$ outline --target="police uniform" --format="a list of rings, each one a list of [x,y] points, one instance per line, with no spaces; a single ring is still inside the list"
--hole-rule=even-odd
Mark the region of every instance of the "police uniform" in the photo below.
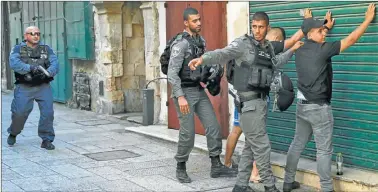
[[[52,89],[49,83],[58,72],[59,69],[58,58],[50,47],[41,43],[34,48],[28,47],[24,41],[21,44],[14,46],[11,52],[9,61],[11,69],[13,69],[15,73],[16,85],[14,92],[14,98],[11,105],[12,121],[8,131],[10,135],[8,138],[8,144],[13,145],[15,141],[15,137],[21,132],[29,115],[33,108],[34,100],[38,103],[40,111],[40,119],[38,127],[38,134],[43,140],[41,147],[48,149],[52,149],[55,147],[50,143],[54,141],[55,135],[53,125],[54,114],[53,105],[53,98]],[[48,76],[40,70],[31,70],[36,68],[40,66],[48,72],[49,76]]]
[[[242,104],[240,110],[240,124],[246,139],[245,145],[242,154],[239,165],[239,171],[236,186],[247,187],[248,185],[254,160],[255,160],[262,180],[264,184],[267,188],[274,188],[275,180],[271,169],[270,160],[270,152],[271,148],[269,139],[266,130],[267,104],[266,97],[269,92],[274,66],[279,66],[287,62],[287,58],[290,58],[293,53],[289,51],[277,56],[274,64],[272,59],[273,55],[282,52],[284,47],[284,42],[271,42],[265,41],[264,45],[255,40],[250,36],[245,35],[236,39],[229,45],[225,48],[207,52],[202,56],[203,60],[203,65],[207,65],[211,63],[224,63],[231,60],[235,60],[235,65],[232,83]]]
[[[209,154],[212,162],[211,177],[226,176],[236,176],[237,170],[234,171],[233,175],[229,175],[225,168],[229,169],[220,163],[219,156],[222,151],[222,139],[220,133],[220,126],[218,122],[212,105],[204,89],[200,84],[200,74],[197,76],[193,75],[188,65],[189,61],[202,55],[205,50],[205,41],[201,36],[194,37],[190,37],[189,41],[180,34],[171,45],[171,54],[168,69],[168,80],[172,88],[172,97],[174,101],[180,124],[178,148],[175,158],[178,163],[177,168],[177,177],[180,182],[191,182],[191,181],[186,174],[185,162],[188,161],[189,155],[194,146],[195,132],[195,128],[194,113],[196,113],[205,129]],[[184,96],[188,103],[190,112],[185,115],[181,113],[178,102],[178,97]],[[202,48],[197,46],[193,47],[195,44],[202,45]],[[183,33],[183,35],[190,35],[187,33]]]

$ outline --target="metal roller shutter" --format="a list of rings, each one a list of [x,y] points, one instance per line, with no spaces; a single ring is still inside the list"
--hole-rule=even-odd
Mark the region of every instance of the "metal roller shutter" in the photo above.
[[[359,39],[357,43],[338,56],[332,57],[334,74],[332,107],[335,121],[333,142],[334,144],[334,151],[333,160],[335,160],[335,156],[339,151],[343,154],[344,162],[347,166],[351,166],[374,170],[378,170],[378,54],[378,20],[377,15],[363,36]],[[327,41],[341,40],[345,37],[364,21],[365,13],[368,6],[368,2],[250,2],[250,20],[255,12],[260,11],[264,11],[270,16],[270,25],[273,27],[283,27],[286,31],[287,38],[291,36],[299,29],[302,22],[302,16],[300,16],[300,10],[306,8],[311,8],[314,18],[323,18],[327,10],[331,10],[333,16],[336,20],[334,27],[328,35]],[[295,122],[296,98],[294,104],[285,112],[269,112],[268,117],[268,125],[267,127],[273,150],[286,153],[293,138],[295,127]],[[285,66],[284,71],[289,75],[293,82],[296,90],[296,82],[297,80],[294,61],[294,56],[289,63]],[[316,150],[313,138],[302,154],[302,156],[316,160]]]

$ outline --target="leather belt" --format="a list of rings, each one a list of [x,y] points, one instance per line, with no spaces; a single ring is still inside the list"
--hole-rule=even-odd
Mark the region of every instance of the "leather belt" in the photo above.
[[[258,92],[254,92],[250,91],[252,92],[242,92],[238,93],[239,97],[240,97],[240,101],[243,102],[247,101],[261,98],[262,99],[266,99],[267,94],[266,93]]]
[[[301,104],[315,104],[322,105],[327,104],[328,106],[329,102],[325,100],[316,101],[312,101],[304,100],[301,99],[297,101]]]

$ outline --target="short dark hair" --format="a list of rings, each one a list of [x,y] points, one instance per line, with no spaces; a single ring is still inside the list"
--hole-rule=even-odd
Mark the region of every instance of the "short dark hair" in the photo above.
[[[252,20],[261,21],[259,20],[264,20],[268,23],[266,24],[269,25],[269,19],[268,15],[264,12],[257,12],[252,16]]]
[[[286,38],[286,34],[285,30],[281,27],[276,27],[281,31],[284,41]]]
[[[185,9],[183,15],[184,22],[185,21],[187,21],[190,14],[191,15],[195,15],[199,14],[198,10],[194,8],[190,7],[189,7]]]

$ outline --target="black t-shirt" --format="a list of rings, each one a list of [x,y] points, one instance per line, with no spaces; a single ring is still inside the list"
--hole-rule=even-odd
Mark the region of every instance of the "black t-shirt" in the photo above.
[[[295,54],[295,59],[296,69],[298,77],[298,81],[297,85],[299,90],[303,93],[306,99],[310,101],[316,101],[325,100],[330,102],[332,97],[332,84],[333,74],[331,57],[339,54],[340,51],[341,41],[318,43],[311,40],[305,40],[304,45],[297,50]]]
[[[271,56],[272,58],[271,53],[267,44],[263,45],[260,44],[256,46],[258,51],[257,64],[259,65],[270,66],[272,65]],[[273,46],[275,54],[277,54],[283,51],[284,47],[284,42],[275,41],[271,41],[271,43]]]

